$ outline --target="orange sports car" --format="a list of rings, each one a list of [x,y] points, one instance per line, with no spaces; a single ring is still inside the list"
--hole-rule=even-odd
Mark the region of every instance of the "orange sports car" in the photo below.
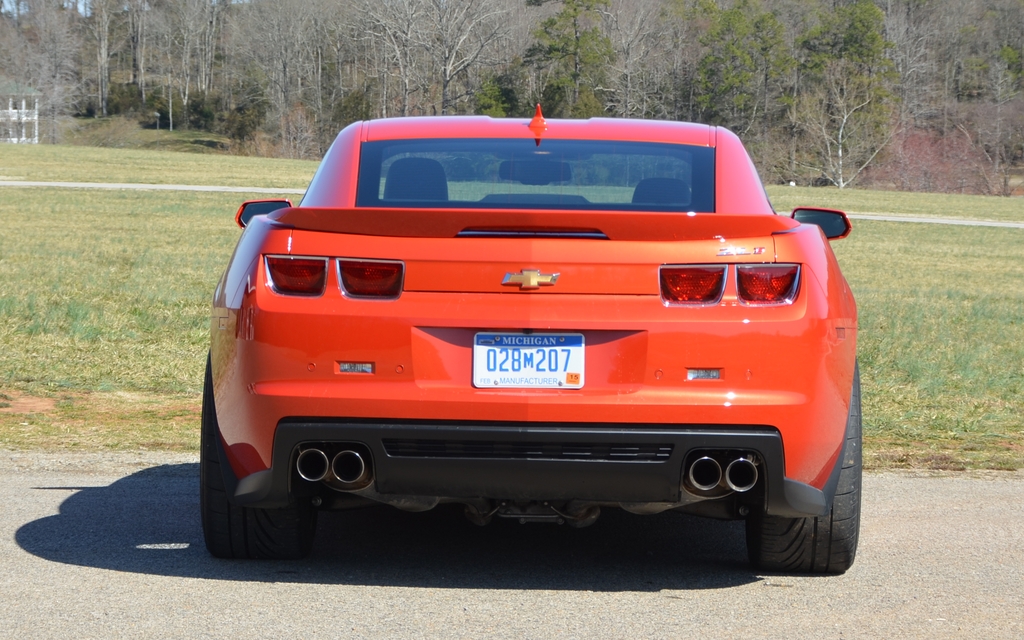
[[[477,525],[497,519],[587,526],[607,507],[647,515],[672,510],[713,518],[745,520],[750,561],[761,570],[841,573],[854,561],[859,529],[861,458],[856,305],[828,242],[847,236],[851,225],[843,212],[808,208],[777,216],[742,142],[727,129],[696,124],[635,120],[545,120],[539,112],[532,120],[453,117],[359,121],[340,132],[297,207],[286,201],[246,202],[236,216],[244,231],[214,295],[202,421],[201,508],[206,545],[215,557],[292,558],[310,553],[318,512],[382,504],[413,512],[458,502]]]

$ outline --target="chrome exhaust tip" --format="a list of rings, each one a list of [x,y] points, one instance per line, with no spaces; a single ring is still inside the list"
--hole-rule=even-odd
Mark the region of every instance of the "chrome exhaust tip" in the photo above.
[[[311,482],[317,482],[324,479],[330,469],[330,464],[326,454],[322,450],[311,448],[300,452],[296,461],[296,468],[301,478]]]
[[[741,457],[729,463],[725,472],[725,477],[726,485],[732,490],[739,493],[746,492],[753,488],[757,481],[758,477],[758,473],[757,468],[752,459],[747,457]]]
[[[709,491],[718,486],[722,478],[722,472],[721,467],[715,459],[708,456],[704,456],[694,461],[690,466],[688,473],[688,478],[693,487],[702,491]]]
[[[331,471],[336,479],[343,484],[350,485],[361,483],[365,481],[369,475],[369,469],[360,453],[352,450],[345,450],[338,453],[334,458],[330,466]]]

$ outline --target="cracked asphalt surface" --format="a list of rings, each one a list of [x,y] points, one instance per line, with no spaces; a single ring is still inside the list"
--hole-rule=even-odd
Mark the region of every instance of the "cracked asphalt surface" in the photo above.
[[[0,638],[232,637],[377,638],[464,637],[655,637],[873,637],[1024,638],[1024,472],[929,475],[900,473],[867,474],[860,548],[855,566],[844,576],[818,577],[753,573],[746,565],[742,524],[705,520],[672,513],[643,517],[609,510],[589,529],[498,522],[482,529],[468,523],[457,508],[445,507],[424,514],[406,514],[385,507],[322,515],[313,557],[299,562],[222,561],[210,558],[203,545],[198,515],[197,460],[189,455],[145,453],[83,454],[0,452]]]

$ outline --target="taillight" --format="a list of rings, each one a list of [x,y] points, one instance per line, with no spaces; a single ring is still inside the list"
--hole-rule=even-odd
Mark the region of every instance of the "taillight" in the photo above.
[[[267,256],[266,261],[267,270],[272,288],[278,293],[290,295],[313,296],[323,295],[326,286],[328,258],[311,257]]]
[[[396,298],[401,294],[404,271],[404,263],[393,261],[379,261],[339,259],[339,270],[343,289],[346,296],[364,298]]]
[[[795,299],[799,282],[799,265],[786,264],[782,265],[765,265],[737,265],[737,289],[740,300],[749,304],[785,304],[790,303]]]
[[[661,268],[660,275],[662,295],[665,301],[671,304],[699,304],[704,305],[717,303],[721,298],[725,285],[727,265],[710,265],[694,266],[666,266]]]

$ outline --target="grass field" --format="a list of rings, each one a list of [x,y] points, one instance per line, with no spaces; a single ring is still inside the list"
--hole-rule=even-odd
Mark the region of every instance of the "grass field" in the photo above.
[[[206,348],[209,297],[239,234],[231,216],[244,194],[25,189],[0,187],[0,447],[15,448],[196,450],[199,393]],[[870,467],[963,468],[1024,468],[1024,290],[1024,230],[890,223],[857,220],[854,234],[834,247],[858,298],[867,462]],[[53,147],[4,147],[0,175],[12,172],[8,149],[16,148],[31,179],[178,182],[303,188],[315,167],[309,163],[212,156],[69,148],[63,164]],[[1024,201],[826,189],[771,188],[777,209],[791,196],[801,204],[818,204],[858,211],[937,215],[956,209],[955,217],[1024,220]],[[80,164],[108,167],[105,177],[85,178]],[[132,172],[136,153],[148,169]]]

